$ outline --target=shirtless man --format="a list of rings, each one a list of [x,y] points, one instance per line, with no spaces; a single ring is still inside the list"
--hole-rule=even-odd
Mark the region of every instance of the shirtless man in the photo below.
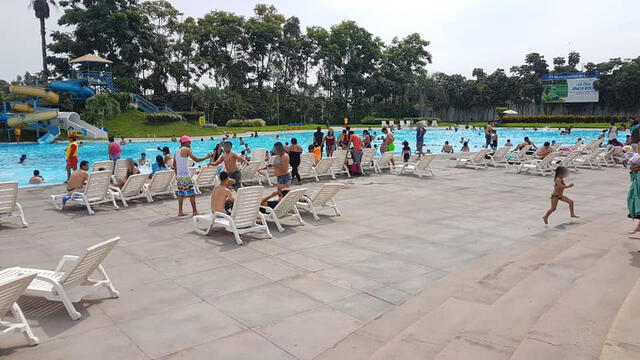
[[[241,182],[241,173],[238,167],[237,163],[239,162],[244,164],[248,164],[248,161],[236,153],[232,152],[232,142],[225,142],[223,146],[224,154],[216,161],[211,165],[215,166],[219,165],[224,162],[225,170],[228,173],[229,177],[235,181],[235,185],[234,183],[233,186],[236,191],[239,189]]]
[[[382,128],[382,133],[386,135],[380,148],[380,152],[383,153],[388,151],[393,153],[395,149],[394,142],[394,137],[393,133],[386,128]],[[390,161],[392,165],[396,165],[395,164],[393,157],[392,156],[391,161]]]
[[[234,180],[229,178],[227,171],[222,171],[219,175],[220,183],[214,187],[212,191],[211,198],[211,203],[210,207],[212,213],[219,211],[230,215],[233,205],[234,199],[229,187],[236,183]]]
[[[72,192],[70,191],[80,190],[84,187],[89,177],[88,171],[89,169],[89,161],[80,161],[80,168],[76,171],[73,172],[69,178],[67,185],[67,191]]]

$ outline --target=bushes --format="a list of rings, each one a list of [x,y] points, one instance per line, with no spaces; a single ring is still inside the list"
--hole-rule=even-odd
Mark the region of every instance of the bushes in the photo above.
[[[247,119],[245,120],[233,119],[226,122],[226,126],[231,127],[259,127],[266,126],[266,122],[262,119]]]
[[[633,116],[619,115],[511,115],[502,117],[502,123],[572,123],[576,122],[585,123],[596,123],[619,122],[625,122]]]
[[[119,92],[117,93],[111,94],[111,97],[119,103],[120,111],[123,112],[127,110],[129,105],[131,101],[131,94],[127,92]]]
[[[160,124],[174,122],[178,122],[182,120],[182,116],[177,113],[155,113],[153,114],[146,114],[145,117],[147,123],[154,124]]]
[[[399,120],[412,121],[414,124],[419,121],[423,121],[430,122],[435,121],[440,122],[441,120],[435,117],[407,117],[402,119],[384,118],[375,118],[371,116],[367,116],[361,120],[361,124],[368,125],[381,125],[382,121],[386,121],[388,123],[391,121],[397,122]]]
[[[83,119],[91,124],[103,127],[104,122],[115,118],[120,112],[120,105],[117,100],[105,93],[105,94],[96,95],[88,99],[85,104],[85,108],[82,114]]]
[[[198,121],[200,117],[204,115],[204,112],[194,111],[181,111],[177,113],[188,121]]]

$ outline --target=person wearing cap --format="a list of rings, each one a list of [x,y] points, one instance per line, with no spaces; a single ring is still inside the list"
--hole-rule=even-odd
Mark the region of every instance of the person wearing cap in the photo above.
[[[185,197],[189,197],[193,213],[193,216],[198,215],[195,196],[196,192],[194,184],[189,172],[189,158],[196,162],[200,162],[210,158],[212,154],[208,154],[204,157],[199,157],[195,156],[190,148],[191,140],[188,136],[185,135],[180,138],[181,147],[176,152],[173,158],[173,168],[176,174],[177,188],[176,194],[178,197],[178,216],[187,216],[183,211],[183,203]]]
[[[65,151],[66,164],[67,178],[66,182],[68,182],[71,175],[71,168],[75,171],[77,170],[78,160],[78,146],[76,141],[78,136],[72,132],[69,136],[69,143]]]

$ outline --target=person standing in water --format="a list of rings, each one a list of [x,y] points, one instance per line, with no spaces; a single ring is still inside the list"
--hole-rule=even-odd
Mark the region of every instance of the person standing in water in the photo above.
[[[185,196],[189,198],[194,216],[198,215],[196,200],[195,196],[196,192],[194,184],[189,172],[189,158],[196,162],[200,162],[210,158],[211,154],[201,157],[195,156],[190,148],[191,140],[188,136],[185,135],[180,138],[181,147],[177,150],[173,159],[173,168],[176,174],[177,188],[176,194],[178,197],[178,217],[185,216],[187,215],[183,212],[183,204]]]
[[[492,126],[492,122],[488,122],[486,126],[485,127],[485,148],[489,148],[491,144],[492,140],[493,129]]]

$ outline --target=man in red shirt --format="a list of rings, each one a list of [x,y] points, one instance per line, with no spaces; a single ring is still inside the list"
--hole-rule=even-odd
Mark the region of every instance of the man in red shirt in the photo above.
[[[363,147],[363,143],[361,139],[355,132],[351,130],[349,134],[348,140],[352,147],[352,159],[356,167],[357,171],[353,172],[356,174],[360,174],[360,165],[363,153],[362,151]]]
[[[76,141],[78,136],[74,133],[72,133],[68,136],[70,141],[65,151],[66,160],[67,182],[68,182],[71,175],[71,170],[77,171],[78,157],[78,146]]]

